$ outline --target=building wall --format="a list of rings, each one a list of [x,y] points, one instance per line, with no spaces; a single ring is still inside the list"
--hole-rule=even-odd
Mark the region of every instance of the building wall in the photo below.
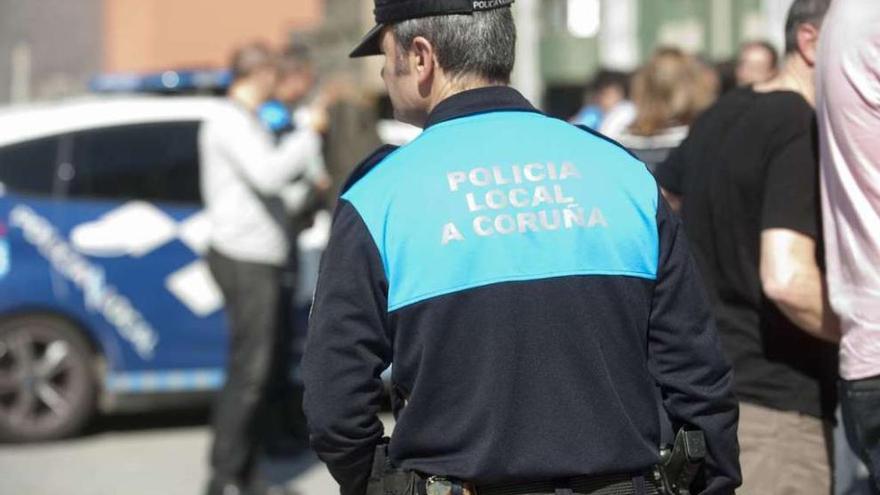
[[[367,31],[375,25],[372,12],[374,5],[373,0],[324,0],[324,21],[320,28],[304,34],[300,39],[310,45],[314,51],[318,69],[326,81],[354,86],[362,92],[372,94],[385,92],[379,73],[381,66],[381,57],[369,57],[351,60],[348,55]]]
[[[90,78],[102,72],[142,72],[178,68],[225,67],[232,50],[238,45],[255,40],[265,40],[278,47],[289,40],[292,32],[315,30],[323,21],[325,0],[166,0],[0,0],[0,104],[52,98],[85,92]]]
[[[722,60],[734,56],[737,48],[742,41],[768,37],[769,27],[763,15],[760,0],[640,0],[639,32],[642,57],[649,55],[653,48],[660,45],[674,45],[716,60]]]
[[[287,41],[291,31],[313,29],[321,23],[323,16],[323,0],[252,0],[245,2],[234,0],[103,0],[105,13],[103,22],[104,46],[102,69],[107,72],[152,71],[170,68],[199,67],[223,67],[236,46],[255,40],[265,40],[278,47]]]
[[[306,39],[314,48],[323,74],[345,74],[355,85],[375,93],[383,90],[378,75],[380,58],[357,62],[347,59],[347,52],[372,24],[372,0],[119,0],[0,0],[0,103],[47,98],[84,91],[89,78],[101,72],[144,72],[173,68],[224,67],[234,47],[260,38],[278,46],[293,38]],[[579,39],[566,32],[566,0],[536,0],[541,6],[529,27],[543,40],[534,47],[520,46],[520,57],[534,52],[543,82],[548,85],[581,85],[601,66],[630,70],[636,66],[659,44],[672,43],[704,53],[715,60],[731,56],[741,41],[764,36],[781,43],[781,23],[790,0],[601,0],[603,20],[597,37]]]
[[[87,79],[101,67],[101,0],[0,0],[0,104],[55,97],[84,91]]]
[[[630,71],[648,57],[657,46],[672,45],[703,55],[712,60],[722,60],[732,57],[741,42],[757,38],[766,38],[777,42],[776,30],[781,32],[782,27],[777,16],[768,14],[767,3],[780,6],[773,11],[784,11],[791,0],[601,0],[602,22],[595,38],[576,38],[566,31],[566,4],[571,0],[544,0],[546,6],[542,26],[544,31],[541,50],[543,75],[549,85],[580,84],[601,66]]]

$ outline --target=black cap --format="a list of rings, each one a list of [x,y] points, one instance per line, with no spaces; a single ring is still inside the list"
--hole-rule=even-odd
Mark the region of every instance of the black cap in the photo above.
[[[387,25],[410,19],[433,16],[459,14],[471,14],[476,11],[490,10],[511,5],[515,0],[375,0],[374,16],[376,24],[364,37],[350,54],[351,58],[361,57],[381,54],[380,43],[380,36],[383,28]]]

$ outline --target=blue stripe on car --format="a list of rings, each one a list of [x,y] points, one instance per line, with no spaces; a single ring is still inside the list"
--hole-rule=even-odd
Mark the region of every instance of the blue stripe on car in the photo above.
[[[138,372],[120,372],[108,374],[106,378],[106,389],[111,392],[126,393],[173,392],[206,391],[219,389],[223,384],[225,377],[224,370],[217,368],[209,369],[181,370],[146,371]]]

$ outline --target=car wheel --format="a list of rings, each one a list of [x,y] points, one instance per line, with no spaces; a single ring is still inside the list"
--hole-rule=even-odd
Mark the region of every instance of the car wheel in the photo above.
[[[45,316],[28,316],[11,319],[0,323],[0,439],[16,442],[27,442],[58,439],[77,433],[93,415],[96,407],[97,390],[94,367],[94,355],[88,343],[74,326],[63,320]]]

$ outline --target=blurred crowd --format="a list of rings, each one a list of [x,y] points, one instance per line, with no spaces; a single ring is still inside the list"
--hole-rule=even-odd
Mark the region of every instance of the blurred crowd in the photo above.
[[[618,141],[630,149],[653,170],[687,136],[689,128],[699,115],[719,97],[738,87],[744,87],[765,82],[775,77],[778,71],[779,57],[773,45],[763,39],[743,43],[735,59],[712,64],[699,56],[674,47],[661,47],[656,49],[648,61],[632,73],[603,69],[590,82],[585,93],[585,106],[569,120],[576,124],[584,125]]]
[[[876,234],[879,206],[876,184],[880,146],[868,139],[880,126],[876,55],[880,14],[875,4],[796,0],[789,11],[782,56],[764,39],[743,43],[735,60],[714,64],[676,48],[661,47],[632,75],[603,69],[589,85],[583,108],[570,120],[619,141],[644,162],[655,175],[665,198],[680,214],[713,305],[726,356],[733,364],[740,407],[739,435],[744,484],[740,493],[879,493],[876,477],[880,471],[880,342],[877,313],[880,276],[876,270],[880,247]],[[857,479],[861,460],[875,476],[874,482]]]

